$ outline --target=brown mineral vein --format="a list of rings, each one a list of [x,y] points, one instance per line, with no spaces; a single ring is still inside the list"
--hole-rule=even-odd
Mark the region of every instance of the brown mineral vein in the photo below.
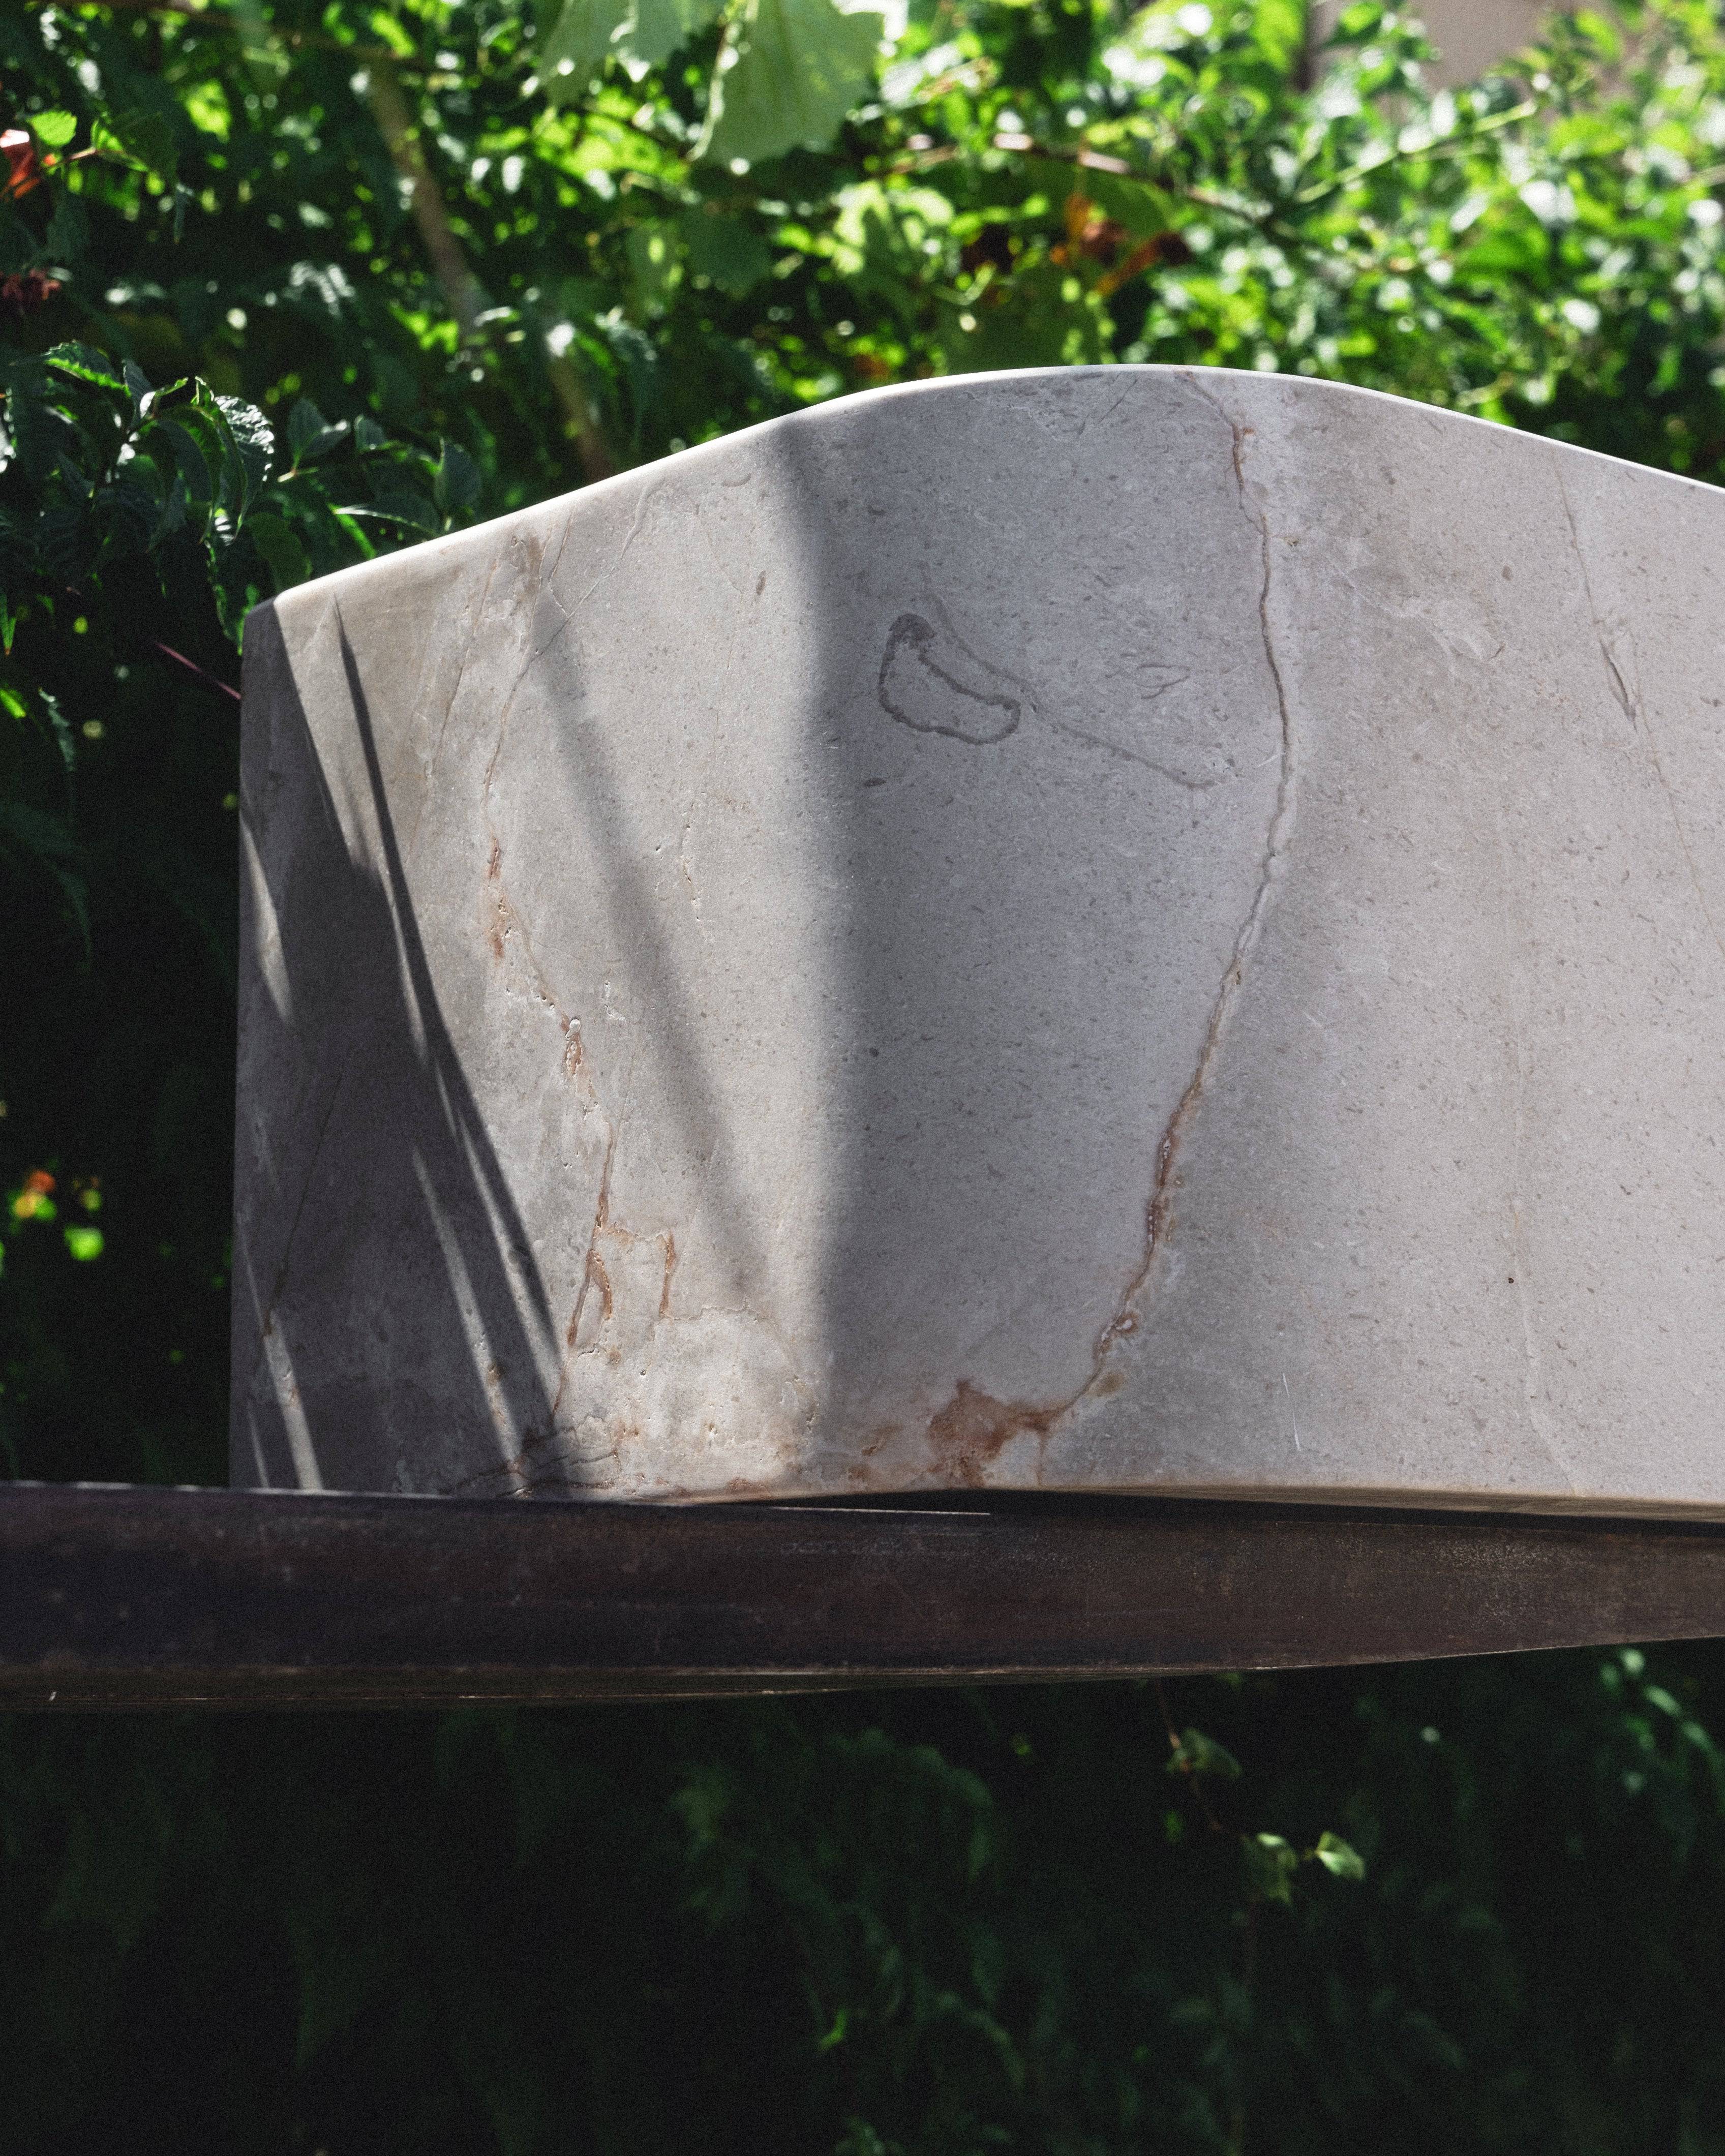
[[[1238,505],[1258,537],[1260,564],[1257,610],[1264,658],[1274,688],[1280,730],[1280,775],[1263,859],[1250,906],[1238,932],[1209,1018],[1195,1070],[1166,1126],[1158,1151],[1154,1181],[1146,1209],[1146,1231],[1142,1258],[1111,1315],[1096,1338],[1091,1371],[1070,1398],[1055,1403],[1001,1402],[960,1379],[951,1400],[932,1419],[927,1431],[932,1449],[956,1480],[968,1485],[982,1480],[981,1470],[1017,1435],[1034,1434],[1045,1443],[1060,1419],[1101,1386],[1111,1346],[1138,1328],[1137,1304],[1171,1236],[1174,1217],[1173,1195],[1179,1151],[1209,1077],[1251,953],[1260,935],[1277,873],[1292,834],[1296,803],[1296,745],[1292,715],[1269,616],[1273,556],[1267,516],[1252,501],[1243,470],[1247,438],[1255,431],[1239,424],[1210,393],[1189,377],[1188,386],[1229,427]]]
[[[1276,797],[1255,892],[1238,934],[1210,1014],[1196,1069],[1164,1132],[1159,1151],[1156,1178],[1147,1213],[1147,1238],[1143,1262],[1100,1342],[1099,1354],[1115,1334],[1134,1327],[1132,1306],[1172,1226],[1172,1179],[1184,1133],[1205,1086],[1251,951],[1259,939],[1277,870],[1292,833],[1295,811],[1295,737],[1286,687],[1275,646],[1269,611],[1272,572],[1271,543],[1267,516],[1252,504],[1243,469],[1246,439],[1253,430],[1242,427],[1208,391],[1189,377],[1189,386],[1230,428],[1232,465],[1239,506],[1259,538],[1261,569],[1257,608],[1262,649],[1275,692],[1281,735],[1281,766]]]
[[[598,1237],[608,1224],[610,1183],[617,1142],[614,1127],[608,1137],[581,1281],[565,1336],[566,1348],[573,1352],[590,1287],[597,1283],[600,1289],[603,1316],[609,1317],[614,1304],[609,1282],[598,1253]],[[552,1402],[550,1419],[553,1428],[567,1376],[567,1355],[557,1394]]]

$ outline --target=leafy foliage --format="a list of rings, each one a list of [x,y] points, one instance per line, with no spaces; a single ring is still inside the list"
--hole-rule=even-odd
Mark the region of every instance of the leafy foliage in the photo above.
[[[9,2147],[421,2151],[711,2148],[970,2156],[976,2149],[1281,2151],[1290,2156],[1431,2146],[1543,2156],[1716,2147],[1725,2121],[1717,1932],[1725,1878],[1717,1728],[1725,1702],[1717,1650],[1688,1650],[1175,1684],[1169,1703],[1214,1724],[1247,1770],[1255,1891],[1245,1891],[1239,1838],[1211,1826],[1190,1783],[1156,1771],[1166,1741],[1153,1690],[1137,1686],[518,1715],[0,1723],[0,1991],[9,2038],[0,2066]],[[1363,1881],[1296,1857],[1336,1817],[1368,1865]]]
[[[109,1251],[106,1234],[85,1218],[48,1237],[63,1146],[44,1145],[9,1198],[0,1245],[13,1260],[0,1336],[10,1348],[0,1402],[0,1439],[13,1471],[211,1475],[218,1460],[226,1230],[225,1120],[234,968],[234,641],[257,598],[391,542],[436,533],[472,511],[478,474],[456,444],[428,450],[388,440],[376,421],[331,424],[304,398],[290,412],[283,454],[260,411],[194,378],[157,388],[134,360],[69,341],[3,359],[7,460],[0,490],[0,870],[35,898],[33,937],[12,937],[7,962],[27,975],[46,963],[61,1027],[22,1023],[7,1087],[61,1124],[81,1089],[89,1120],[73,1173],[75,1203],[93,1212],[116,1155],[130,1231],[97,1274],[82,1270]],[[90,1381],[81,1326],[116,1321],[114,1287],[173,1330],[140,1371],[124,1329],[109,1383],[137,1404],[130,1429]],[[150,1184],[167,1233],[153,1240],[134,1209]],[[178,1378],[190,1340],[201,1349],[192,1388]],[[58,1423],[46,1448],[18,1434]],[[146,1134],[138,1129],[137,1091],[151,1112]],[[31,1007],[23,979],[13,1009]]]
[[[1,1450],[13,1474],[220,1480],[224,1445],[238,642],[251,603],[311,575],[842,390],[949,371],[1089,360],[1292,368],[1399,392],[1715,480],[1725,453],[1725,36],[1700,0],[1576,13],[1491,80],[1434,95],[1416,23],[1359,0],[1312,67],[1297,0],[916,0],[878,12],[809,0],[261,0],[232,8],[129,4],[0,8],[0,903]],[[1410,1671],[884,1702],[298,1724],[0,1725],[3,2090],[9,2145],[393,2149],[732,2147],[966,2156],[980,2148],[1684,2150],[1725,2146],[1717,1936],[1725,1904],[1720,1664],[1698,1650]]]

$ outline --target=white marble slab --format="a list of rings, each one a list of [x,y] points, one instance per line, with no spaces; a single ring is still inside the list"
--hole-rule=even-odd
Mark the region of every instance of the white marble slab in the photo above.
[[[1297,378],[1119,367],[952,380],[869,393],[691,451],[540,508],[293,591],[248,624],[243,814],[246,854],[235,1265],[234,1477],[241,1485],[673,1498],[994,1486],[1518,1506],[1725,1509],[1725,496],[1701,486],[1404,402]]]

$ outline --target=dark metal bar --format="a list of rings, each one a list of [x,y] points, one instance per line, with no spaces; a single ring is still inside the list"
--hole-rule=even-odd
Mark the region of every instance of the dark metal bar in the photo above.
[[[1054,1679],[1398,1660],[1725,1634],[1725,1527],[1650,1522],[1163,1501],[969,1496],[952,1504],[646,1507],[17,1484],[0,1488],[0,1705],[19,1707],[431,1706],[459,1702],[627,1699],[910,1683]]]

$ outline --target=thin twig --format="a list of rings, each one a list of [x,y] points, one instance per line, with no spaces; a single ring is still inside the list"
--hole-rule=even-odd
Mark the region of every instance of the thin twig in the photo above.
[[[208,672],[197,663],[159,639],[151,639],[150,647],[173,660],[209,686],[238,703],[242,701],[240,692]]]
[[[1156,177],[1122,160],[1090,149],[1087,146],[1050,144],[1024,135],[995,135],[991,146],[1003,151],[1066,162],[1112,176],[1125,177],[1174,198],[1258,226],[1271,221],[1276,214],[1274,207],[1239,201]],[[939,162],[941,151],[925,153],[925,162]]]
[[[368,71],[366,95],[393,162],[406,186],[410,208],[434,270],[443,290],[465,345],[473,343],[490,300],[467,260],[429,165],[392,60],[375,61]],[[564,355],[546,353],[547,377],[576,445],[583,477],[589,482],[610,475],[615,468],[574,367]]]
[[[1464,152],[1481,137],[1535,116],[1540,109],[1538,100],[1530,99],[1511,109],[1478,122],[1466,131],[1435,139],[1431,142],[1404,149],[1399,146],[1374,159],[1362,160],[1328,181],[1294,195],[1294,206],[1305,208],[1335,192],[1405,159],[1429,158]]]
[[[473,341],[480,316],[489,305],[488,295],[469,265],[429,167],[392,60],[377,60],[369,69],[365,95],[394,166],[404,183],[413,219],[465,343]]]
[[[1164,1723],[1171,1748],[1210,1830],[1219,1834],[1225,1831],[1203,1787],[1201,1779],[1181,1756],[1183,1748],[1182,1740],[1173,1721],[1161,1677],[1153,1676],[1152,1684]]]

